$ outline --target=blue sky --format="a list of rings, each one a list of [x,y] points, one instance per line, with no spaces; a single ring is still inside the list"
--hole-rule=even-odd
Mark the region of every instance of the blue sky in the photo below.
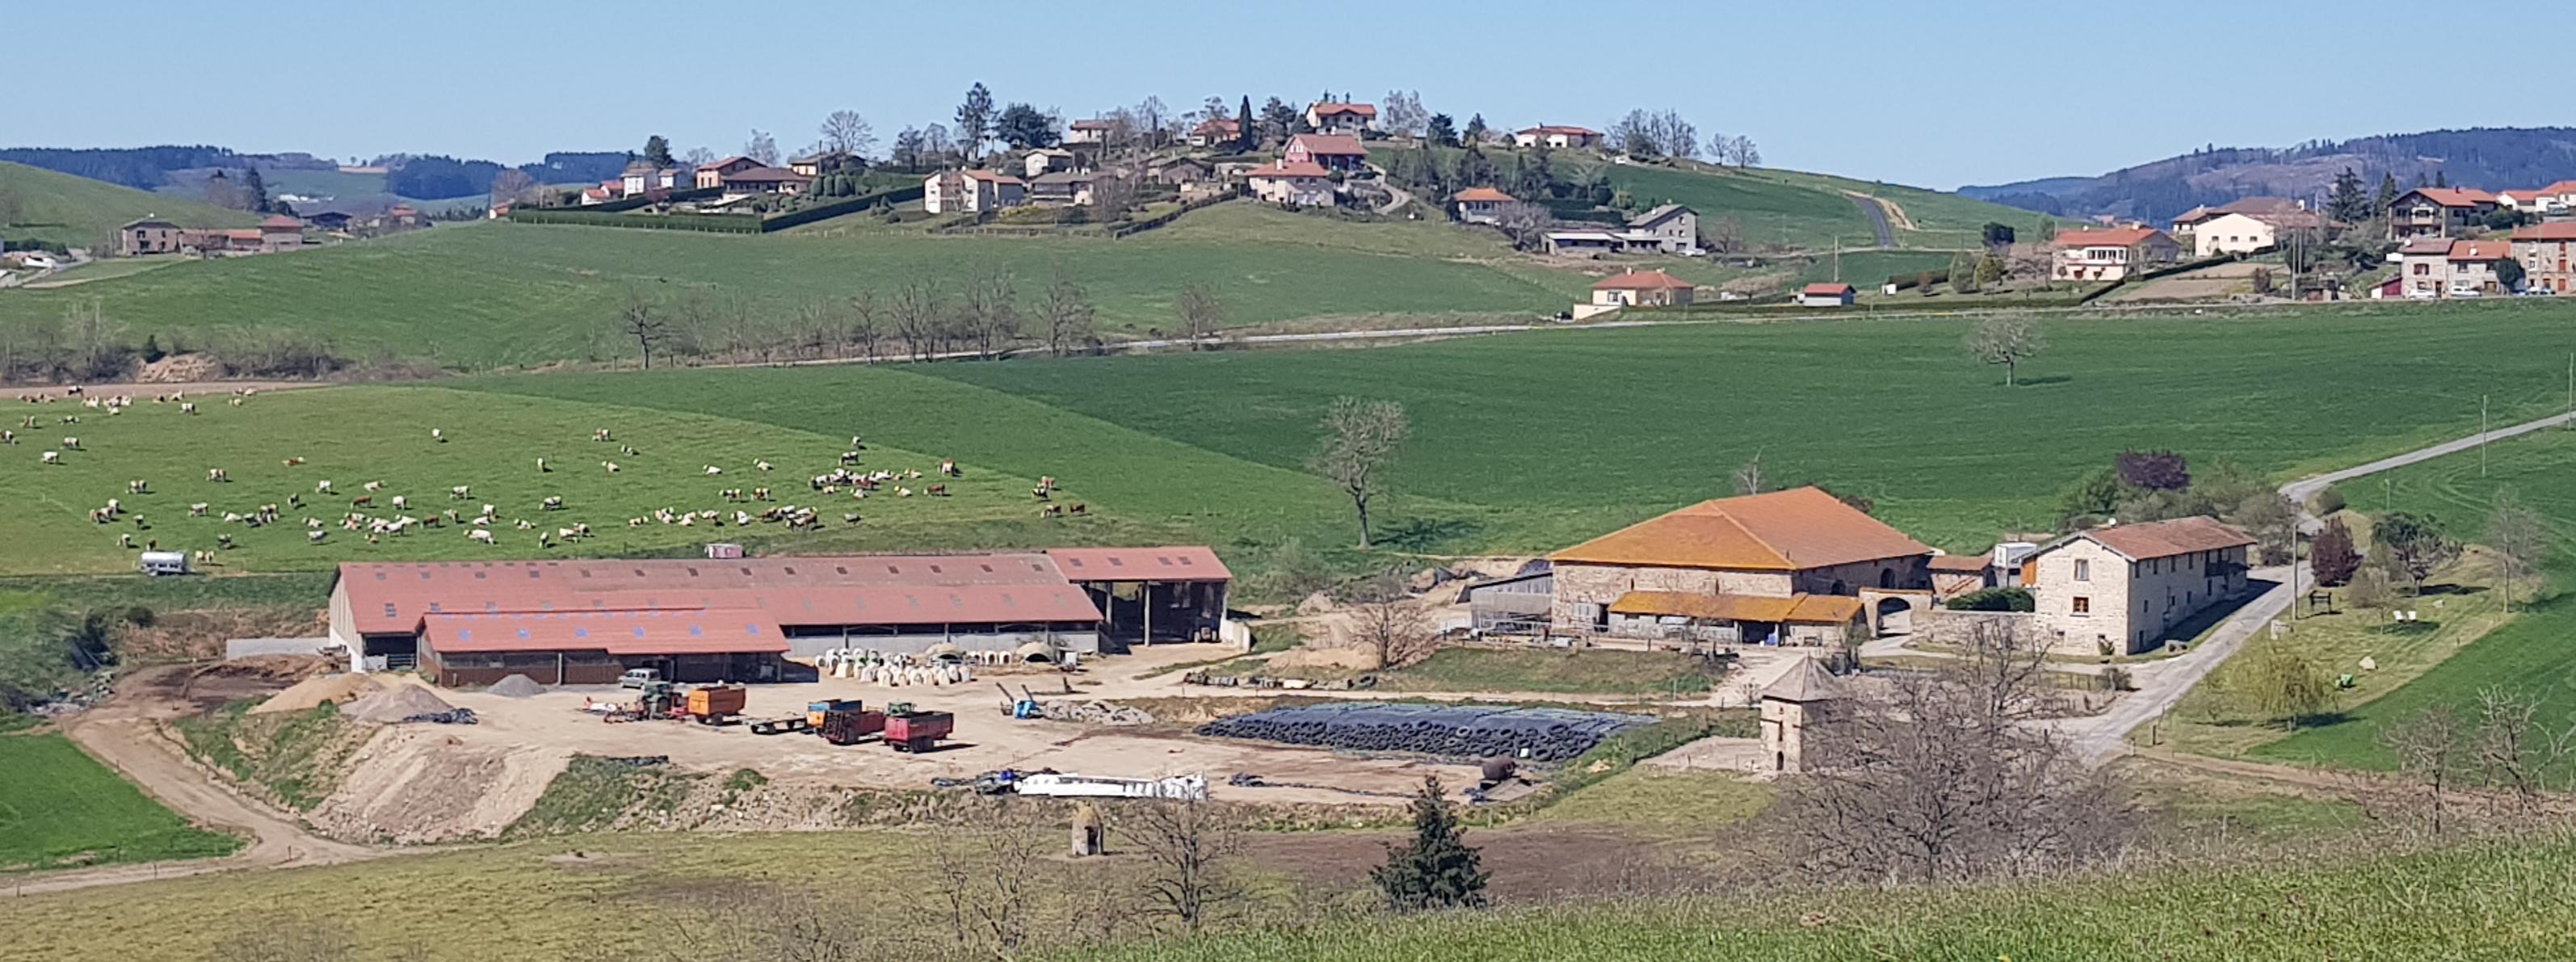
[[[2541,97],[2459,96],[2457,84],[2399,82],[2389,67],[2426,62],[2397,1],[2078,4],[2008,0],[1735,2],[1367,2],[763,3],[560,0],[405,2],[95,0],[11,5],[9,73],[20,92],[0,114],[0,146],[115,146],[206,142],[254,152],[302,150],[340,158],[413,151],[522,162],[554,149],[632,149],[648,132],[727,153],[760,127],[790,151],[811,141],[822,114],[847,106],[871,118],[881,141],[903,126],[946,121],[969,83],[1075,117],[1156,95],[1178,112],[1212,94],[1305,100],[1328,88],[1373,100],[1390,88],[1417,90],[1428,109],[1515,127],[1544,122],[1599,126],[1631,107],[1676,108],[1702,130],[1752,135],[1770,165],[1939,187],[2101,171],[2213,144],[2248,146],[2449,127],[2542,125],[2570,120]]]

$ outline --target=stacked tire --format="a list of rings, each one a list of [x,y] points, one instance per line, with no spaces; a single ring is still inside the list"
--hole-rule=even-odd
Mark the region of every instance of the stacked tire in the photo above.
[[[1218,719],[1199,727],[1198,734],[1358,751],[1418,754],[1467,759],[1512,758],[1544,763],[1572,760],[1614,734],[1655,721],[1651,716],[1576,711],[1561,709],[1373,703],[1339,703],[1291,707]]]

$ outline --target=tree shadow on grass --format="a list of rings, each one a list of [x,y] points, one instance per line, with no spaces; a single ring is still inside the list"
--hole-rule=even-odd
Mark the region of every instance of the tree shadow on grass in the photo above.
[[[1431,552],[1455,542],[1478,535],[1483,531],[1483,524],[1464,518],[1407,518],[1383,529],[1378,540],[1381,547],[1420,552]]]
[[[2423,587],[2418,596],[2444,596],[2448,595],[2471,596],[2482,594],[2490,590],[2487,586],[2444,583],[2445,584],[2428,584]]]
[[[2048,386],[2069,383],[2075,379],[2070,375],[2048,375],[2046,376],[2019,378],[2015,386],[2022,387],[2033,387]]]

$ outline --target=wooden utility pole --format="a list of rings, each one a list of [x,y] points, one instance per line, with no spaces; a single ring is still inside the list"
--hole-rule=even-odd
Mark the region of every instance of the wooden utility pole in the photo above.
[[[2489,410],[2488,395],[2481,395],[2481,432],[2479,448],[2480,454],[2480,478],[2487,477],[2487,446],[2489,431]]]

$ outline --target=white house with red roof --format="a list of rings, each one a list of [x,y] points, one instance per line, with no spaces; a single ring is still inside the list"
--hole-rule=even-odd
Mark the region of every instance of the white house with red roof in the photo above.
[[[1820,282],[1806,285],[1797,296],[1797,304],[1807,307],[1833,307],[1852,306],[1856,301],[1856,290],[1851,284],[1839,282]]]
[[[1637,271],[1631,270],[1605,278],[1591,287],[1591,304],[1578,306],[1575,314],[1578,319],[1613,310],[1636,307],[1688,307],[1694,300],[1695,286],[1689,282],[1659,270]]]
[[[1597,148],[1605,135],[1601,132],[1578,126],[1562,125],[1541,125],[1517,131],[1512,135],[1515,146],[1526,148],[1540,146],[1556,149],[1584,149]]]
[[[1254,168],[1245,174],[1246,183],[1254,196],[1260,200],[1291,207],[1329,207],[1337,204],[1337,191],[1329,170],[1316,163],[1282,159],[1273,163]]]
[[[1356,136],[1335,134],[1300,134],[1292,136],[1282,153],[1282,160],[1292,163],[1310,163],[1322,166],[1328,170],[1349,171],[1364,168],[1368,151]]]
[[[1518,202],[1511,195],[1489,186],[1478,186],[1457,192],[1452,198],[1460,222],[1476,224],[1496,224],[1503,206]]]
[[[1309,126],[1320,133],[1356,136],[1374,128],[1377,118],[1377,108],[1370,104],[1362,103],[1321,101],[1311,105],[1304,116]]]
[[[2123,227],[2064,231],[2055,238],[2056,255],[2052,260],[2052,279],[2075,281],[2116,281],[2159,265],[2172,263],[2179,258],[2181,245],[2163,231],[2143,226]]]
[[[981,213],[1020,205],[1027,202],[1027,184],[1020,179],[989,170],[973,169],[936,172],[929,175],[924,180],[924,210],[933,214],[968,212]]]

